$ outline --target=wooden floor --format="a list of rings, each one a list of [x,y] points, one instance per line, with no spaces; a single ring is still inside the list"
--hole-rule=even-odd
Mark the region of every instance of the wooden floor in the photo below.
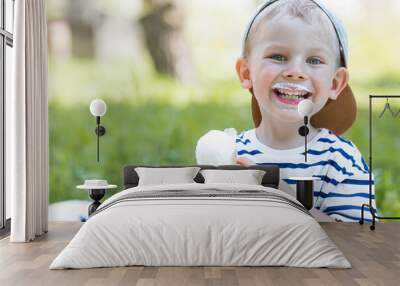
[[[80,224],[70,223],[52,223],[48,234],[36,241],[28,244],[10,244],[7,238],[0,241],[0,286],[35,285],[66,285],[70,286],[81,285],[138,285],[142,286],[159,285],[175,286],[182,285],[225,285],[230,286],[239,285],[254,286],[269,285],[380,285],[385,286],[400,285],[400,223],[379,223],[375,231],[370,231],[368,225],[362,225],[351,223],[320,223],[323,227],[344,253],[354,267],[348,270],[332,269],[312,269],[281,267],[132,267],[77,270],[48,270],[49,264],[79,229]]]

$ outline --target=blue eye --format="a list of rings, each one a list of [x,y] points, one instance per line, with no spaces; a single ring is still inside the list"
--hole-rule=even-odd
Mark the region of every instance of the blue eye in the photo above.
[[[269,57],[269,58],[279,61],[285,61],[286,59],[286,57],[282,55],[276,54],[273,55]]]
[[[307,58],[307,62],[311,64],[312,65],[316,65],[323,64],[323,63],[320,59],[313,57],[308,59]]]

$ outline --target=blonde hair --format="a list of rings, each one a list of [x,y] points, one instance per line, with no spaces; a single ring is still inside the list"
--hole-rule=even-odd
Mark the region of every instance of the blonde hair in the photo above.
[[[279,0],[266,7],[256,18],[249,32],[248,37],[245,43],[242,56],[245,58],[250,54],[251,46],[251,42],[255,34],[259,31],[261,24],[279,17],[286,16],[291,16],[295,18],[298,18],[311,25],[318,25],[321,29],[322,34],[324,35],[331,44],[332,51],[336,58],[336,66],[338,67],[342,65],[338,39],[335,30],[331,21],[321,8],[317,4],[310,0]]]

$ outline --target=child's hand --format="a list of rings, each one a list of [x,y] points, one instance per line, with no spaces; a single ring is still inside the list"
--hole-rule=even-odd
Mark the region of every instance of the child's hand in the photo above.
[[[236,161],[237,164],[242,166],[246,166],[255,165],[255,163],[251,160],[247,158],[243,157],[242,158],[238,158]]]

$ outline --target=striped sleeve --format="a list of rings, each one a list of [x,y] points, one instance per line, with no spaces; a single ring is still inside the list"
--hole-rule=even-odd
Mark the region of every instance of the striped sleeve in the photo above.
[[[337,152],[334,160],[345,172],[338,174],[333,170],[329,170],[326,175],[322,179],[323,181],[321,189],[318,193],[316,207],[325,213],[336,219],[343,221],[359,221],[361,217],[362,204],[369,204],[370,199],[369,192],[370,188],[369,179],[369,169],[358,149],[353,144],[349,145],[343,147],[342,152]],[[371,204],[376,211],[375,199],[374,178],[372,175],[371,194]],[[372,220],[372,216],[368,207],[364,207],[364,218],[367,222]]]

